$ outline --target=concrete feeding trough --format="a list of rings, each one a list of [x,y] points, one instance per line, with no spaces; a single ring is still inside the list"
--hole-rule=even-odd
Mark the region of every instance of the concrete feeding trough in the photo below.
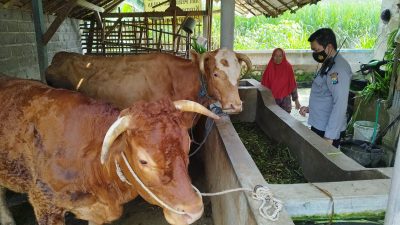
[[[244,104],[244,111],[240,114],[229,117],[227,116],[216,122],[205,144],[204,149],[198,153],[205,168],[204,172],[207,192],[216,192],[234,188],[253,188],[257,185],[265,185],[271,190],[275,197],[283,201],[285,206],[281,213],[278,221],[269,221],[260,216],[259,211],[260,202],[255,201],[250,194],[238,192],[215,197],[211,197],[212,213],[214,224],[247,224],[269,224],[290,225],[294,224],[292,218],[312,216],[322,216],[329,217],[334,203],[334,214],[381,213],[386,211],[392,168],[365,168],[324,141],[305,126],[276,105],[270,91],[254,79],[241,80],[239,91]],[[302,168],[305,177],[309,183],[297,184],[267,184],[256,165],[241,141],[231,121],[254,122],[263,130],[268,137],[287,146]]]

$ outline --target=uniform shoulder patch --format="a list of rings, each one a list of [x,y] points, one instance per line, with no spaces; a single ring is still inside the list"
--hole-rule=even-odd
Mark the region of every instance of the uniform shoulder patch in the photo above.
[[[339,80],[338,82],[338,73],[336,72],[332,73],[329,75],[331,77],[332,83],[333,85],[338,84]]]

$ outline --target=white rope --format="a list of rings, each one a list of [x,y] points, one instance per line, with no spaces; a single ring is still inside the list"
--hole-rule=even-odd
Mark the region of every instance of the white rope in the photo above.
[[[122,171],[122,170],[117,162],[116,158],[114,161],[115,161],[116,168],[116,172],[121,181],[126,183],[130,186],[132,186],[132,185],[124,175]]]
[[[219,192],[211,193],[201,193],[202,196],[216,196],[225,194],[234,192],[243,191],[252,192],[252,190],[248,188],[237,188],[235,189],[231,189]]]
[[[262,203],[260,207],[259,208],[259,212],[262,217],[266,219],[268,219],[272,221],[275,221],[279,219],[279,214],[283,207],[283,205],[282,201],[278,200],[279,199],[274,198],[269,188],[261,185],[257,185],[254,189],[254,190],[247,188],[241,188],[231,189],[219,192],[211,193],[201,193],[202,196],[214,196],[221,195],[234,192],[242,191],[247,192],[251,192],[252,194],[252,198],[256,200],[262,201]],[[199,190],[193,186],[196,190],[197,191]]]
[[[150,189],[146,187],[133,170],[130,165],[123,151],[121,154],[123,159],[125,163],[132,175],[135,179],[146,192],[163,207],[177,214],[183,215],[188,213],[182,211],[178,211],[174,209],[165,203],[154,194]]]
[[[273,197],[272,193],[269,188],[261,185],[256,185],[254,190],[247,188],[239,188],[231,189],[219,192],[211,193],[201,193],[196,187],[192,185],[192,186],[199,195],[204,196],[215,196],[241,191],[248,192],[252,192],[252,198],[256,200],[263,201],[259,208],[259,212],[262,217],[269,220],[274,221],[279,220],[279,214],[283,207],[283,202]],[[145,185],[136,174],[131,167],[123,151],[121,154],[124,161],[130,172],[135,179],[146,192],[159,203],[162,207],[167,209],[175,213],[180,215],[187,214],[186,212],[176,210],[165,203],[160,199],[148,188]],[[119,176],[121,180],[125,182],[121,177],[123,177],[127,180],[123,174],[121,169],[120,171],[122,176]],[[120,168],[116,160],[115,161],[117,169],[117,174]]]
[[[269,188],[259,185],[258,184],[255,188],[254,192],[252,194],[253,199],[259,200],[263,202],[259,208],[260,215],[264,218],[266,218],[272,221],[277,221],[279,218],[279,213],[282,209],[283,207],[283,203],[282,201],[275,198],[273,196]],[[271,211],[271,213],[268,212]]]

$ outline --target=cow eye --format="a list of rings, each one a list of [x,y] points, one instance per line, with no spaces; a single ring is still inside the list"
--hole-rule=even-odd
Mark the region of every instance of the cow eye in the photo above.
[[[218,77],[218,74],[216,73],[213,74],[214,77]]]
[[[142,165],[146,165],[147,163],[147,161],[143,160],[139,160],[139,161]]]

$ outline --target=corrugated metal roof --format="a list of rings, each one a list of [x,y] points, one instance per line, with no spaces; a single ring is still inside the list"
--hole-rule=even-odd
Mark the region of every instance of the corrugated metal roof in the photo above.
[[[264,15],[270,17],[275,17],[287,11],[294,12],[303,6],[310,4],[314,4],[321,0],[236,0],[236,12],[243,15]],[[62,0],[43,0],[43,8],[45,14],[56,15],[68,3],[68,1]],[[23,10],[30,11],[32,6],[31,0],[0,0],[0,7],[7,8],[17,8]],[[125,0],[87,0],[87,1],[104,8],[105,12],[109,12]],[[93,14],[93,11],[80,7],[75,7],[69,15],[71,17],[78,18],[82,19],[87,18]]]
[[[294,12],[304,6],[308,4],[315,4],[321,0],[236,0],[236,6],[235,11],[243,15],[251,14],[255,16],[260,15],[264,15],[268,17],[276,17],[287,11]]]
[[[57,15],[67,4],[68,6],[69,1],[63,0],[42,0],[43,8],[43,13],[50,15]],[[31,11],[32,7],[31,0],[0,0],[0,7],[7,8],[17,8],[26,11]],[[125,0],[88,0],[86,1],[96,5],[104,8],[106,13],[112,10],[122,2]],[[82,19],[87,17],[93,14],[93,11],[80,7],[75,7],[69,15],[69,17],[78,18]]]

